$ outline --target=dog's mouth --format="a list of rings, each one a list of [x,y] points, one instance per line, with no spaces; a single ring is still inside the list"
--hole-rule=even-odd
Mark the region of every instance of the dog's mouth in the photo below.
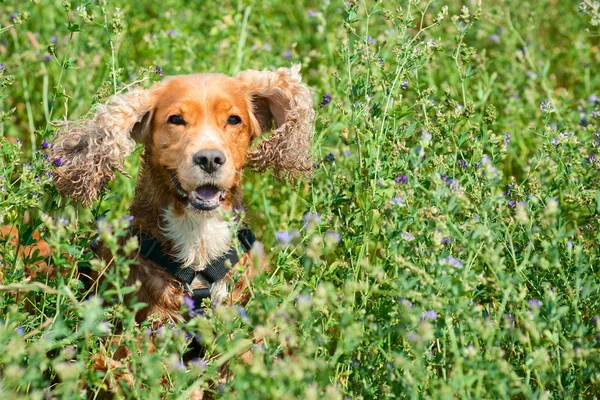
[[[191,206],[198,210],[205,211],[211,211],[217,209],[225,199],[226,190],[211,184],[202,185],[193,190],[188,192],[184,190],[181,184],[175,174],[171,174],[171,178],[177,192],[182,198],[183,201],[187,200]]]

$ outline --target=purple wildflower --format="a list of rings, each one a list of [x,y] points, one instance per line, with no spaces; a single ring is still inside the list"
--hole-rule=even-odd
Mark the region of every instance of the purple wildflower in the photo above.
[[[63,165],[63,162],[61,157],[56,157],[52,162],[55,166],[59,167]]]
[[[335,161],[335,157],[331,152],[324,157],[324,161],[330,163],[334,162]]]
[[[44,140],[41,146],[42,149],[48,149],[50,147],[49,143],[45,140]]]
[[[262,50],[269,51],[273,50],[272,49],[272,46],[270,44],[266,43],[262,45]]]
[[[195,309],[195,303],[193,299],[189,296],[184,296],[184,304],[188,312],[192,313],[194,315],[196,314]]]
[[[467,168],[467,162],[464,160],[458,160],[457,163],[460,167],[464,169]]]
[[[321,220],[320,215],[316,212],[308,212],[303,216],[303,220],[304,224],[303,227],[305,228],[309,225],[317,225],[319,224]]]
[[[164,77],[164,73],[160,65],[156,65],[155,70],[155,71],[161,78]]]
[[[432,310],[427,310],[422,313],[422,319],[425,320],[436,320],[438,315],[437,315],[436,311]]]
[[[19,14],[18,12],[15,12],[10,15],[11,20],[14,20],[18,18]]]
[[[401,175],[394,178],[394,181],[398,184],[406,184],[408,181],[407,175]]]
[[[441,242],[443,244],[449,244],[451,243],[451,239],[448,237],[444,237]]]
[[[407,90],[409,85],[409,82],[407,81],[403,81],[400,85],[401,89],[403,90]]]
[[[291,59],[292,57],[292,52],[288,50],[287,50],[285,51],[284,51],[283,55],[282,55],[284,59]]]
[[[504,133],[504,138],[502,144],[505,148],[509,146],[511,139],[512,135],[508,133]]]
[[[350,157],[354,155],[351,151],[344,151],[343,154],[345,156]]]
[[[258,50],[258,48],[259,48],[257,44],[253,44],[255,45],[252,45],[250,49],[253,51]]]
[[[285,246],[285,245],[289,245],[295,238],[299,236],[297,230],[294,230],[290,231],[279,231],[275,233],[276,240]]]
[[[319,12],[317,10],[313,9],[309,9],[308,11],[307,9],[307,15],[310,17],[315,17],[319,15]]]
[[[168,35],[172,36],[177,35],[178,32],[176,31],[178,30],[172,29],[167,32],[168,34]]]
[[[493,34],[490,36],[490,40],[494,42],[499,42],[500,40],[500,36],[497,34]]]
[[[325,238],[328,242],[336,244],[340,242],[341,240],[341,235],[339,232],[333,231],[327,231],[325,235]]]
[[[405,298],[401,298],[400,300],[400,304],[407,309],[411,309],[413,308],[413,304],[407,299]]]
[[[236,309],[239,316],[243,322],[247,323],[249,320],[248,316],[244,308],[240,306],[236,306]]]
[[[450,256],[448,256],[448,257],[441,260],[443,263],[448,264],[455,268],[459,268],[463,266],[463,265],[462,261],[459,260],[454,257]]]
[[[592,95],[588,96],[587,101],[593,104],[597,104],[599,101],[599,100],[596,94],[590,94]]]
[[[516,202],[512,200],[509,200],[511,201],[507,201],[509,202],[507,203],[510,208],[514,208],[516,206]]]
[[[16,333],[21,336],[24,334],[24,328],[21,326],[16,329]]]
[[[325,93],[327,94],[323,95],[322,100],[319,104],[320,104],[321,108],[322,108],[328,105],[332,100],[332,98],[330,94],[329,93]]]
[[[542,112],[543,113],[547,114],[555,112],[555,109],[551,102],[549,100],[545,100],[540,103],[540,109]]]
[[[403,232],[401,236],[406,240],[409,241],[414,241],[415,239],[415,237],[411,234],[407,232]]]
[[[51,36],[50,40],[53,44],[57,44],[57,37],[53,35],[54,36]]]
[[[370,44],[374,44],[375,42],[376,41],[372,38],[374,37],[368,36],[367,38],[367,42]]]
[[[391,205],[398,205],[402,207],[406,206],[404,200],[400,197],[395,197],[391,199],[390,202]]]
[[[596,163],[597,159],[597,158],[594,154],[590,154],[587,158],[587,161],[591,164],[592,164]]]
[[[536,299],[530,299],[527,304],[532,308],[537,308],[537,309],[541,308],[542,304],[543,304],[540,300]]]

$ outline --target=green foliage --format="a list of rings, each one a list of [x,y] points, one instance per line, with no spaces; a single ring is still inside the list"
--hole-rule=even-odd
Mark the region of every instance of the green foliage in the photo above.
[[[125,398],[185,397],[195,388],[209,388],[221,398],[575,398],[594,398],[600,391],[599,155],[600,135],[598,22],[598,2],[530,1],[469,2],[424,0],[323,2],[235,1],[77,1],[4,2],[0,35],[0,220],[19,229],[20,243],[0,240],[1,277],[0,288],[0,398],[93,398],[115,383]],[[137,325],[132,311],[142,304],[124,304],[124,296],[135,288],[122,286],[130,261],[119,256],[120,238],[127,230],[127,207],[133,195],[134,180],[121,174],[91,211],[66,202],[52,188],[45,146],[54,133],[52,120],[78,118],[116,91],[137,81],[146,86],[166,75],[200,72],[224,72],[285,66],[301,62],[304,79],[315,93],[316,122],[315,153],[319,161],[311,182],[291,184],[248,172],[245,187],[248,219],[269,257],[270,271],[256,278],[247,308],[216,309],[208,319],[194,318],[184,324],[150,331],[150,321]],[[88,297],[72,268],[83,260],[101,272],[107,266],[88,253],[98,234],[114,253],[117,267],[107,270],[109,283]],[[39,257],[18,250],[34,241],[34,229],[52,246],[55,275],[29,274]],[[90,368],[96,355],[112,356],[120,343],[133,350],[123,366],[104,373]],[[207,347],[207,358],[184,364],[180,355],[190,339],[193,334]],[[113,379],[127,367],[134,378],[130,387]],[[124,169],[135,177],[139,152],[128,158]],[[217,387],[221,366],[229,362],[231,375]],[[249,350],[251,364],[237,359]],[[135,240],[122,245],[134,249]],[[150,336],[157,349],[150,351]]]

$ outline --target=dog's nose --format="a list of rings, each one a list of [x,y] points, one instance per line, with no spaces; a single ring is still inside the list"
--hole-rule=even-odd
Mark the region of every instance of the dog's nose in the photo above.
[[[208,173],[212,173],[216,171],[226,162],[226,158],[225,154],[221,151],[216,149],[206,149],[198,152],[193,155],[193,163],[197,165],[202,169]]]

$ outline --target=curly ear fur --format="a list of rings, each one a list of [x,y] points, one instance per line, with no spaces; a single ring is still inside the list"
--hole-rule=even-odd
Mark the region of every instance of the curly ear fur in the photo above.
[[[247,84],[254,114],[260,127],[256,135],[269,130],[274,124],[275,128],[269,137],[262,140],[258,147],[248,155],[248,166],[260,172],[272,167],[277,176],[305,174],[311,171],[313,167],[313,161],[310,153],[311,141],[313,133],[314,113],[312,106],[312,96],[307,86],[301,83],[300,66],[295,64],[291,69],[281,68],[273,72],[249,70],[239,73],[236,77]]]
[[[129,154],[135,145],[133,138],[138,139],[147,124],[152,108],[149,90],[134,90],[124,94],[111,96],[106,104],[97,105],[95,117],[91,120],[81,120],[73,122],[65,121],[58,122],[59,132],[54,140],[52,150],[52,159],[59,167],[54,170],[53,175],[56,186],[60,192],[74,201],[89,204],[100,194],[106,184],[114,178],[114,171],[120,169],[125,156]]]

